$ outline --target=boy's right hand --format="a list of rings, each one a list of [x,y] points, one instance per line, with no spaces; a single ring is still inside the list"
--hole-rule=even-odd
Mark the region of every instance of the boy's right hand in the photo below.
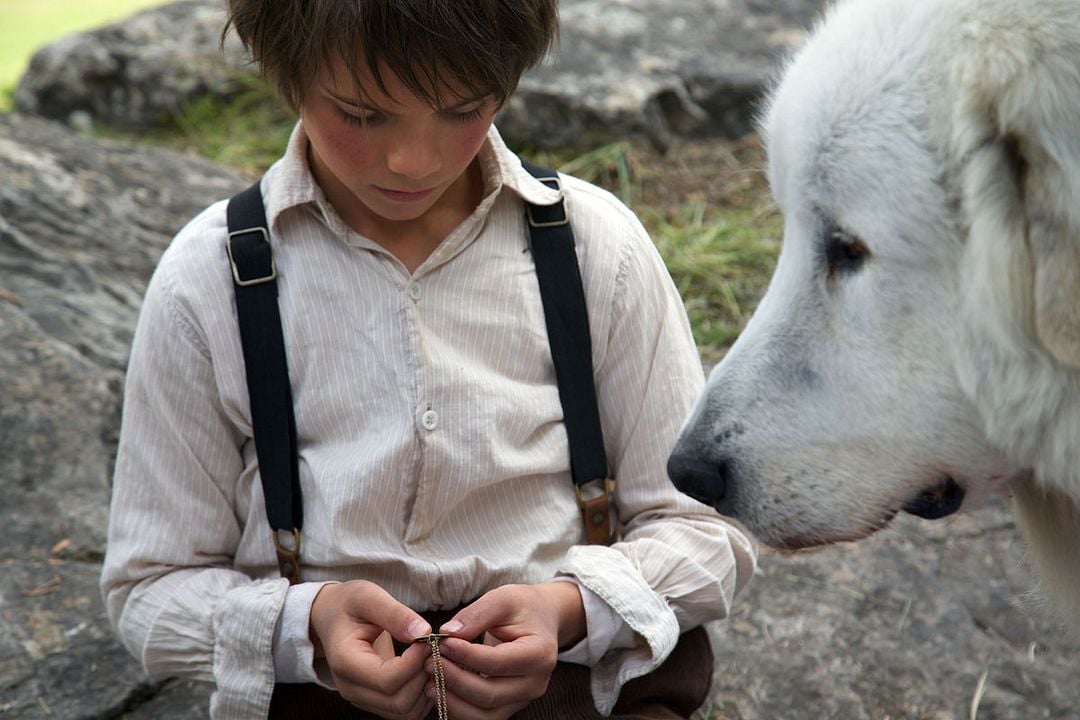
[[[338,691],[344,698],[357,707],[384,717],[405,720],[419,720],[431,711],[433,704],[424,691],[430,677],[423,667],[429,652],[425,644],[412,644],[413,639],[431,632],[431,627],[420,615],[396,600],[380,587],[367,581],[352,581],[345,583],[324,585],[311,604],[310,631],[316,658],[325,658]],[[396,656],[386,633],[410,646],[402,655]]]

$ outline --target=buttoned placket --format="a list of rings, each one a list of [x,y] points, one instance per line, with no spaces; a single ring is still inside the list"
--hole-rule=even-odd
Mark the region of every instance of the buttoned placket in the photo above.
[[[410,313],[413,317],[418,335],[422,370],[420,379],[422,396],[418,413],[418,422],[422,431],[434,431],[438,426],[439,417],[430,397],[431,387],[431,358],[426,339],[427,333],[420,311],[420,304],[424,294],[424,289],[422,281],[414,275],[406,285],[405,290],[410,306]]]
[[[415,350],[419,358],[418,394],[413,412],[413,421],[416,427],[419,461],[413,480],[416,484],[411,508],[408,513],[408,526],[407,537],[414,551],[426,555],[431,551],[424,539],[430,531],[433,520],[431,504],[435,469],[430,462],[431,444],[434,440],[433,436],[439,429],[441,420],[433,396],[433,374],[432,359],[427,340],[429,329],[425,323],[424,305],[431,297],[427,286],[431,278],[422,269],[408,278],[402,288],[409,322],[415,333]]]

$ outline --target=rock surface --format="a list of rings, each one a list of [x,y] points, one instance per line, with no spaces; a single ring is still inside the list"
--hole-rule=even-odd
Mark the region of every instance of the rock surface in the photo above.
[[[159,150],[81,139],[58,125],[20,115],[0,115],[0,469],[0,517],[7,538],[0,552],[0,716],[7,718],[187,718],[205,716],[210,688],[184,683],[152,684],[112,635],[97,588],[125,361],[141,296],[156,259],[175,230],[207,203],[240,189],[249,179],[204,162]],[[907,518],[867,541],[800,555],[762,555],[761,574],[740,599],[732,619],[711,627],[717,658],[715,692],[701,716],[742,720],[1080,718],[1080,686],[1075,681],[1078,648],[1020,601],[1031,584],[1007,509],[996,504],[981,513],[938,524]],[[557,56],[527,76],[499,123],[510,139],[542,148],[594,144],[636,135],[662,146],[681,136],[742,134],[749,129],[753,106],[783,54],[796,45],[822,3],[817,0],[632,0],[563,0],[563,37]],[[184,0],[95,32],[67,38],[39,52],[15,97],[20,108],[77,125],[91,119],[116,128],[147,128],[200,94],[235,92],[237,75],[251,72],[234,37],[220,54],[221,4],[215,0]]]
[[[508,140],[544,149],[591,146],[642,135],[663,148],[677,136],[712,135],[735,137],[751,130],[755,104],[784,56],[799,43],[826,0],[621,0],[561,0],[562,34],[557,51],[546,63],[527,74],[498,122]],[[120,130],[149,129],[176,111],[184,103],[208,93],[228,96],[244,86],[236,77],[253,72],[236,37],[230,33],[222,55],[218,46],[225,15],[221,0],[186,0],[140,13],[129,20],[88,33],[66,37],[38,51],[14,95],[16,109],[79,125],[94,122]]]
[[[596,145],[631,136],[645,136],[662,149],[679,136],[715,136],[738,137],[752,130],[757,103],[785,57],[802,43],[807,29],[826,4],[823,0],[629,0],[561,0],[561,41],[553,59],[527,74],[498,122],[505,136],[546,149]]]
[[[888,529],[861,543],[835,546],[807,554],[763,556],[760,574],[751,584],[730,620],[711,627],[717,663],[710,709],[711,717],[735,720],[816,720],[822,718],[849,720],[1022,720],[1080,718],[1080,685],[1076,682],[1079,647],[1054,628],[1031,597],[1032,581],[1024,568],[1023,550],[1007,509],[1000,502],[979,512],[935,523],[903,515]]]
[[[85,140],[60,125],[17,114],[0,115],[0,337],[0,520],[5,538],[0,550],[0,716],[7,718],[110,718],[151,700],[165,709],[205,703],[205,689],[152,685],[142,675],[137,663],[116,641],[105,616],[97,584],[105,540],[110,480],[117,434],[123,372],[141,297],[155,262],[174,232],[207,203],[241,189],[248,179],[206,162],[167,152]],[[157,717],[193,717],[183,712],[161,711]]]
[[[200,208],[243,187],[250,180],[211,164],[165,151],[80,138],[61,125],[17,114],[0,115],[0,344],[0,525],[6,532],[0,551],[0,716],[9,719],[121,717],[170,720],[205,716],[210,689],[184,683],[151,684],[111,633],[97,587],[124,364],[140,298],[155,261],[172,234]],[[739,600],[732,619],[712,627],[717,660],[716,688],[704,717],[746,720],[961,720],[1012,720],[1080,718],[1080,685],[1076,681],[1077,648],[1052,629],[1041,615],[1020,609],[1018,601],[1030,586],[1009,515],[997,504],[980,513],[936,524],[908,518],[861,544],[836,546],[811,554],[762,556],[762,572]],[[971,710],[985,672],[976,714]]]

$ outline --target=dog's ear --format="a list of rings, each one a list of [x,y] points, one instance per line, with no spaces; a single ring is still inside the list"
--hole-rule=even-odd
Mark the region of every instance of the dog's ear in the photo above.
[[[983,28],[969,26],[960,60],[953,68],[952,146],[960,165],[968,227],[966,301],[987,307],[997,317],[999,339],[1017,338],[1018,332],[1033,338],[1060,363],[1080,368],[1080,14],[1070,10],[1071,22],[1059,23],[1054,19],[1017,16],[1014,22]]]

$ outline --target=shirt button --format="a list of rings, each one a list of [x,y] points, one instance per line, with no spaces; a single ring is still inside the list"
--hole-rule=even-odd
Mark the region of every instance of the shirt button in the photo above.
[[[413,281],[408,286],[408,296],[415,301],[419,301],[423,293],[422,287],[419,282]]]
[[[429,430],[434,430],[438,424],[438,416],[436,412],[432,410],[426,410],[421,417],[421,423],[424,429]]]

